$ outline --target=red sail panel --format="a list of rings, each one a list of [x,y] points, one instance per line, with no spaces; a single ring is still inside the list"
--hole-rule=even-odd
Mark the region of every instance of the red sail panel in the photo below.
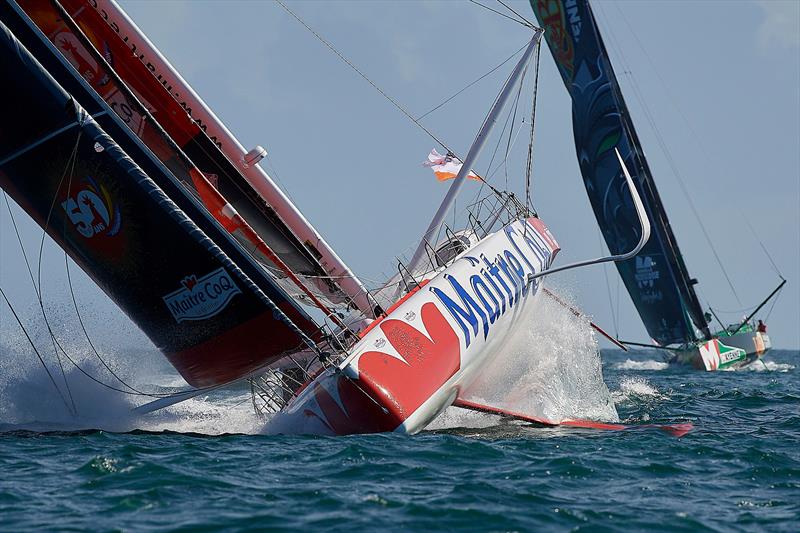
[[[190,108],[163,78],[156,76],[154,68],[137,50],[136,44],[119,33],[119,27],[91,2],[80,0],[66,0],[61,3],[94,46],[165,131],[251,227],[261,240],[296,274],[313,276],[315,289],[331,301],[342,302],[347,298],[336,285],[325,278],[326,273],[317,260],[220,151],[214,139],[206,135],[202,124],[192,118]],[[173,154],[152,137],[158,135],[138,107],[128,100],[77,37],[59,15],[50,0],[31,0],[25,3],[24,8],[38,26],[141,139],[172,169]]]

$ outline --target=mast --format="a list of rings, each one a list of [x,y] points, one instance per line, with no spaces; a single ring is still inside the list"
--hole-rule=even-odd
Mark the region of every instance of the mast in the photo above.
[[[534,34],[525,51],[504,86],[494,105],[490,111],[467,155],[457,176],[454,180],[421,240],[407,268],[411,277],[425,254],[426,246],[437,236],[446,215],[456,198],[473,164],[480,153],[492,129],[510,94],[520,77],[543,33],[542,29],[536,27]]]

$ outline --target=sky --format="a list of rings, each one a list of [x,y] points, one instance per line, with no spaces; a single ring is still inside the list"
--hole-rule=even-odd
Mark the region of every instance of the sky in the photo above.
[[[788,283],[768,318],[769,332],[775,347],[800,349],[800,3],[791,1],[606,1],[592,4],[674,230],[704,306],[710,304],[732,323],[780,282],[759,242],[767,249]],[[263,165],[349,266],[367,281],[381,281],[395,272],[396,256],[408,252],[422,235],[446,190],[421,163],[437,144],[274,2],[193,2],[121,1],[121,5],[247,148],[262,144],[270,153]],[[506,59],[527,41],[531,30],[468,2],[297,2],[288,5],[373,81],[418,117]],[[541,50],[532,202],[561,244],[560,264],[602,255],[600,236],[580,176],[573,143],[570,100],[547,48]],[[613,269],[595,266],[564,274],[556,281],[599,325],[625,339],[645,342],[649,339]],[[465,154],[512,64],[507,64],[421,121],[459,154]],[[0,206],[0,285],[32,316],[30,283],[5,206]],[[56,302],[63,298],[64,260],[51,246],[45,253],[42,266]],[[733,294],[695,218],[669,161],[671,156],[739,296]],[[523,178],[527,139],[523,133],[509,155],[508,180],[518,188]],[[111,315],[119,314],[85,276],[77,278],[83,301]],[[29,254],[37,253],[40,231],[14,207]],[[460,199],[461,208],[476,195],[476,184],[466,183]],[[496,136],[475,166],[479,171],[487,168]],[[534,19],[527,1],[510,2],[524,16]],[[492,184],[505,186],[505,174],[501,169]]]

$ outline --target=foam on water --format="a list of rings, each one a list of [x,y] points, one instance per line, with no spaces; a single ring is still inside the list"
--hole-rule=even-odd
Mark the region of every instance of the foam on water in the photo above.
[[[38,431],[98,429],[120,432],[135,430],[166,431],[207,434],[262,432],[264,424],[254,413],[247,388],[225,390],[189,400],[147,415],[133,414],[132,408],[154,398],[120,393],[93,382],[62,357],[65,373],[62,377],[47,330],[40,324],[31,333],[62,393],[70,402],[74,401],[78,417],[70,413],[22,333],[3,329],[0,364],[0,429],[28,429]],[[618,416],[610,394],[602,378],[602,368],[593,332],[589,324],[546,296],[539,294],[528,318],[530,325],[508,340],[506,346],[465,397],[493,405],[549,419],[582,418],[615,421]],[[141,340],[134,346],[114,346],[114,338],[93,339],[105,361],[114,371],[137,389],[155,392],[167,392],[187,386],[152,345],[122,317],[115,317],[102,331],[127,330],[126,337]],[[69,307],[49,310],[51,324],[57,324],[57,337],[71,357],[89,374],[114,387],[125,389],[99,362],[69,316]],[[431,427],[486,427],[497,423],[497,417],[450,408]],[[65,376],[72,396],[70,400],[64,382]]]
[[[627,359],[626,361],[615,364],[615,369],[626,370],[660,371],[668,368],[669,364],[663,361],[649,360],[635,360]]]
[[[101,429],[118,432],[125,432],[134,430],[163,431],[210,434],[231,433],[257,433],[262,425],[251,407],[249,391],[230,391],[192,399],[148,415],[136,415],[131,409],[155,398],[124,393],[107,388],[91,380],[62,356],[63,377],[52,350],[43,349],[47,344],[36,342],[61,393],[57,390],[23,336],[4,331],[0,362],[0,430],[64,431],[87,429]],[[161,355],[153,348],[136,349],[127,348],[116,351],[103,352],[103,359],[113,370],[135,388],[148,392],[167,392],[175,387],[186,388],[186,383],[165,364]],[[124,390],[129,390],[115,379],[87,347],[58,337],[70,357],[87,373],[106,384]],[[73,415],[62,400],[62,395],[68,404],[74,403],[77,416]]]
[[[793,370],[796,366],[786,363],[781,363],[770,360],[762,359],[744,367],[742,370],[757,372],[778,372],[785,373]]]
[[[555,421],[571,418],[583,418],[607,421],[619,420],[611,395],[603,379],[601,362],[594,333],[587,319],[577,317],[560,304],[540,292],[526,319],[531,326],[518,330],[475,383],[462,392],[462,397],[477,402]],[[478,416],[452,407],[445,415],[433,422],[432,428],[483,425],[489,415]],[[567,291],[559,287],[556,291],[562,298]]]
[[[638,377],[626,377],[621,378],[619,390],[613,391],[613,399],[617,405],[630,402],[659,400],[668,398],[668,396],[661,393],[646,379]]]

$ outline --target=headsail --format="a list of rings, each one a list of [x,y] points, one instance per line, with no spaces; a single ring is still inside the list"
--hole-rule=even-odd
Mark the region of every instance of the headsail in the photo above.
[[[613,254],[629,249],[640,237],[634,206],[625,188],[625,181],[613,150],[618,149],[634,177],[652,224],[653,236],[638,256],[631,260],[617,263],[620,275],[650,336],[661,345],[680,343],[698,339],[692,323],[709,339],[710,333],[693,286],[696,282],[688,273],[654,182],[593,15],[587,0],[530,0],[537,18],[545,30],[545,37],[573,102],[573,128],[577,154],[587,192],[609,250]]]
[[[13,6],[3,3],[0,12],[0,74],[7,83],[5,97],[0,102],[0,184],[144,331],[163,352],[188,382],[195,386],[210,386],[236,379],[301,348],[319,331],[315,323],[305,314],[146,148],[97,96],[47,48]],[[46,70],[4,23],[21,33],[47,66]],[[69,84],[76,94],[67,93],[50,73]]]

